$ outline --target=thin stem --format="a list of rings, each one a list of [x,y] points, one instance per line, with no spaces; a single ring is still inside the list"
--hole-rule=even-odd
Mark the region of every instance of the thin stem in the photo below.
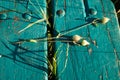
[[[58,37],[62,36],[67,34],[78,30],[82,28],[87,27],[87,26],[92,24],[99,20],[100,19],[94,19],[92,22],[84,24],[85,25],[80,26],[68,31],[58,34]]]
[[[46,19],[42,19],[38,20],[30,24],[18,32],[19,33],[23,32],[24,31],[34,25],[38,23],[44,22],[45,20]]]
[[[60,37],[63,38],[63,40],[61,39],[56,38],[58,37],[49,37],[51,38],[46,38],[40,39],[42,38],[32,39],[21,39],[18,41],[12,43],[19,44],[25,42],[29,42],[33,41],[38,42],[45,42],[43,41],[52,42],[58,42],[56,41],[65,42],[72,42],[74,41],[70,40],[65,39],[67,40],[64,39],[66,37]],[[57,40],[54,40],[55,39]]]
[[[39,8],[41,8],[39,3],[38,0],[36,0],[36,1],[39,6]]]
[[[49,42],[66,42],[69,43],[74,41],[70,41],[66,40],[68,41],[64,40],[58,40],[60,41],[57,40],[55,41],[46,41]]]
[[[47,20],[46,13],[44,11],[41,7],[38,1],[39,0],[36,0],[37,4],[38,2],[39,8],[44,18],[44,20],[45,18],[47,22]]]
[[[46,21],[47,23],[48,24],[49,24],[48,19],[46,16],[46,14],[42,8],[41,8],[39,3],[38,0],[35,1],[38,3],[40,10],[39,12],[39,8],[38,10],[35,5],[30,1],[32,0],[29,0],[29,1],[38,12],[40,15],[42,13],[43,19],[38,20],[30,24],[23,29],[18,32],[19,33],[23,32],[24,31],[30,27],[38,23],[40,23]],[[41,13],[40,12],[41,10]]]
[[[56,57],[58,53],[58,52],[63,45],[62,43],[57,49],[53,57],[53,73],[56,77],[56,73],[57,71],[56,72],[57,66]]]
[[[67,66],[68,59],[69,47],[69,43],[67,43],[66,52],[66,59],[64,65],[64,67],[60,73],[57,77],[58,79],[62,73],[63,73]]]
[[[35,5],[30,1],[32,0],[29,0],[30,4],[36,9],[39,14],[41,14],[39,10],[40,9],[37,9]],[[39,17],[40,17],[40,16],[39,15]]]

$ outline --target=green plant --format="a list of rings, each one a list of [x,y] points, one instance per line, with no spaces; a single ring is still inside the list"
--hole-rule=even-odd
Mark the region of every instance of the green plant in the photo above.
[[[34,4],[34,3],[30,1],[32,0],[29,0],[29,2],[36,10],[40,15],[42,12],[42,16],[43,18],[36,21],[32,23],[31,23],[27,26],[18,32],[19,33],[23,32],[24,31],[29,28],[38,23],[42,23],[42,22],[46,21],[46,23],[50,25],[48,21],[48,18],[44,10],[41,8],[39,3],[38,0],[36,0],[37,4],[38,2],[39,8],[38,10],[37,8]],[[39,11],[39,9],[40,9],[40,10]]]

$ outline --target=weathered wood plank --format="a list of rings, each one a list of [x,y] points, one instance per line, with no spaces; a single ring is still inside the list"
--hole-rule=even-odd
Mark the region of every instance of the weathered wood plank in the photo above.
[[[28,25],[42,18],[42,14],[40,10],[40,6],[46,14],[46,0],[1,0],[0,2],[0,19],[1,17],[0,23],[0,64],[0,80],[40,80],[46,80],[48,79],[47,70],[47,58],[46,60],[47,52],[47,42],[40,42],[34,43],[34,41],[32,42],[25,42],[17,44],[13,43],[16,41],[20,41],[25,39],[29,40],[27,39],[41,38],[46,37],[46,33],[47,29],[46,27],[46,23],[43,22],[38,24],[35,24],[31,27],[19,33],[17,33]],[[2,18],[1,15],[4,14]],[[32,2],[27,2],[27,1],[31,1]],[[4,16],[5,19],[3,19]]]
[[[57,75],[60,80],[105,80],[109,79],[110,80],[118,80],[120,79],[119,72],[119,56],[120,52],[119,35],[120,37],[119,31],[117,18],[116,16],[114,7],[110,0],[83,0],[74,0],[74,2],[77,2],[82,4],[83,5],[76,6],[77,4],[73,3],[70,1],[64,0],[60,0],[62,1],[54,1],[54,26],[55,30],[59,32],[60,33],[68,31],[78,26],[80,26],[86,23],[91,21],[92,19],[97,18],[107,17],[111,19],[110,20],[107,24],[98,24],[98,27],[96,27],[92,25],[89,26],[70,33],[63,36],[64,37],[70,37],[76,35],[76,34],[85,37],[91,43],[89,47],[84,47],[71,44],[69,44],[68,56],[68,58],[66,54],[67,48],[67,43],[59,42],[57,42],[55,43],[56,51],[59,47],[57,58]],[[60,9],[65,11],[65,16],[61,17],[60,17],[56,14],[57,10],[61,10]],[[97,12],[97,14],[93,15],[90,13],[90,9],[95,9]],[[94,43],[93,45],[92,40],[95,44],[96,41],[96,46]],[[67,64],[65,65],[66,60],[67,60]],[[62,73],[63,68],[65,68],[65,69]],[[67,5],[66,7],[64,6]],[[59,46],[61,45],[62,47]],[[65,67],[66,65],[66,69]]]

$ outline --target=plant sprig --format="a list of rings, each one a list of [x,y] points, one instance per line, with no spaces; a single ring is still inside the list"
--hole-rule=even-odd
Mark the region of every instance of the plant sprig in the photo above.
[[[31,2],[31,0],[29,0],[30,4],[32,4],[34,8],[37,10],[38,13],[40,14],[42,14],[42,16],[43,18],[38,20],[32,23],[29,24],[24,28],[21,30],[17,32],[20,33],[24,31],[27,29],[38,23],[41,23],[43,22],[46,21],[46,24],[48,24],[50,26],[50,24],[48,20],[48,16],[46,14],[46,12],[40,7],[40,4],[39,4],[40,11],[36,8],[36,6]],[[41,12],[41,13],[40,12]]]
[[[58,38],[64,35],[68,34],[72,32],[74,32],[81,29],[90,25],[95,25],[99,23],[106,24],[110,19],[106,17],[104,17],[101,19],[97,18],[93,20],[93,21],[82,25],[68,31],[64,32],[58,34],[57,37]]]

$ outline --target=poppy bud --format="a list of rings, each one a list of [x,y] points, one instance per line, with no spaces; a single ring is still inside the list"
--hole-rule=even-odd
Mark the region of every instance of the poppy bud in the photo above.
[[[101,20],[102,25],[103,24],[106,24],[110,19],[107,17],[103,17]]]
[[[83,40],[81,44],[83,46],[89,46],[90,44],[87,40]]]
[[[29,42],[37,43],[37,40],[35,40],[31,39]]]
[[[78,35],[74,35],[72,39],[73,39],[73,43],[75,43],[79,42],[82,38],[82,37]]]
[[[91,44],[87,41],[88,40],[82,39],[84,38],[78,35],[74,35],[72,39],[73,39],[73,43],[78,45],[81,46],[87,46]]]

